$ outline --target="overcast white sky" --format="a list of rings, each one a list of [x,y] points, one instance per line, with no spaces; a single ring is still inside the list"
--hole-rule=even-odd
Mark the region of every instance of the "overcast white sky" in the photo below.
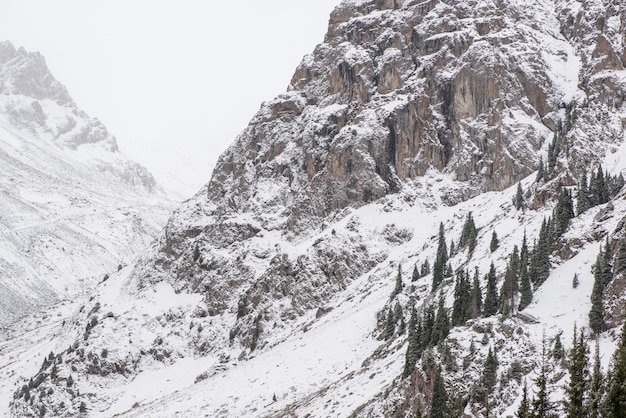
[[[262,102],[271,99],[285,90],[296,67],[304,56],[323,40],[330,12],[341,0],[249,0],[227,1],[185,0],[0,0],[0,40],[10,40],[15,46],[42,53],[56,78],[64,84],[80,108],[92,116],[100,119],[117,138],[121,151],[145,165],[170,187],[175,187],[187,198],[209,180],[211,171],[218,156],[245,127]]]

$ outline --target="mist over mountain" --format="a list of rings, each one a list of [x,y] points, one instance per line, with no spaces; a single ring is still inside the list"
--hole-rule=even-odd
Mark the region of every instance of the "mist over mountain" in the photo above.
[[[97,119],[91,118],[77,108],[64,86],[53,77],[40,54],[28,52],[5,41],[0,44],[0,164],[2,171],[0,182],[0,232],[3,238],[0,244],[0,324],[6,325],[37,309],[90,290],[106,274],[117,270],[117,265],[129,263],[135,254],[152,240],[162,226],[173,204],[165,195],[147,170],[118,152],[116,140]]]
[[[266,102],[218,162],[209,183],[176,210],[161,233],[138,260],[104,280],[54,335],[40,370],[12,381],[11,415],[96,416],[318,416],[322,417],[513,416],[529,401],[527,413],[569,415],[578,401],[588,407],[611,409],[613,380],[591,376],[590,359],[598,346],[597,371],[617,370],[619,362],[609,365],[613,351],[624,349],[619,336],[624,317],[626,254],[624,185],[626,109],[626,4],[607,0],[485,1],[344,0],[331,14],[326,38],[297,68],[286,93]],[[55,84],[44,80],[35,85],[6,81],[3,88],[35,92]],[[63,149],[77,150],[92,140],[59,135]],[[580,374],[583,390],[578,398],[573,388]],[[591,383],[604,381],[606,395]]]

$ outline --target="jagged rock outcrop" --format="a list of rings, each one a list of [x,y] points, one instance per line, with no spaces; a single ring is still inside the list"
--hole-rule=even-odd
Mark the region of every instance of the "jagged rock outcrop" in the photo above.
[[[455,180],[455,188],[437,194],[444,203],[453,204],[487,190],[502,190],[537,169],[540,156],[556,136],[567,146],[570,180],[604,154],[608,145],[622,141],[624,122],[615,108],[622,106],[623,73],[597,65],[620,53],[622,43],[614,17],[605,29],[592,25],[600,3],[577,9],[569,2],[548,3],[530,8],[519,2],[464,1],[397,2],[345,1],[332,13],[326,38],[297,68],[287,93],[263,105],[250,124],[220,158],[210,183],[171,220],[156,258],[179,273],[189,263],[180,257],[198,242],[215,265],[228,264],[211,249],[227,247],[241,258],[236,242],[251,242],[265,231],[279,231],[284,238],[296,240],[317,229],[327,217],[346,207],[357,207],[419,183],[428,177],[443,175]],[[214,287],[230,275],[222,272],[212,279],[210,272],[200,275]],[[253,274],[233,265],[227,269],[251,280]],[[175,287],[186,287],[189,281],[176,272]],[[423,186],[421,196],[429,196],[430,185]],[[201,224],[190,229],[196,218]],[[240,233],[233,234],[234,223]]]

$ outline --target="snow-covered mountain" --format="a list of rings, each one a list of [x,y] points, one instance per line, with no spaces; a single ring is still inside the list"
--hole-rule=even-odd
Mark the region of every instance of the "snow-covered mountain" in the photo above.
[[[0,242],[0,325],[6,325],[34,310],[78,295],[90,289],[104,277],[132,260],[139,250],[145,248],[163,226],[173,204],[162,192],[150,173],[118,152],[115,138],[109,134],[103,124],[80,111],[64,87],[51,74],[40,54],[17,49],[9,42],[1,42],[0,47]]]
[[[614,256],[623,237],[625,205],[622,173],[626,168],[626,70],[626,8],[623,2],[603,0],[473,1],[345,0],[332,13],[326,38],[299,66],[286,93],[265,104],[219,161],[210,182],[173,214],[162,234],[136,263],[111,276],[58,332],[48,347],[52,351],[29,383],[16,381],[11,413],[71,416],[86,412],[93,416],[363,416],[413,416],[418,408],[428,412],[440,367],[456,416],[513,415],[521,400],[523,379],[532,388],[542,360],[549,362],[553,401],[561,400],[569,374],[555,354],[542,359],[542,340],[552,349],[558,339],[567,350],[575,326],[588,333],[595,260],[601,247]],[[469,313],[452,329],[422,342],[416,358],[408,360],[417,319],[443,324],[441,312],[453,313],[465,275],[478,277],[473,288],[502,299],[493,312]],[[616,340],[614,329],[622,320],[623,277],[616,273],[605,290],[605,332],[597,332],[605,371]],[[532,276],[532,302],[521,309],[521,260]],[[490,351],[498,357],[494,383],[486,389],[482,369]],[[571,198],[589,197],[593,202],[573,212]],[[436,267],[442,241],[447,244],[446,263]],[[582,174],[594,173],[588,194]],[[532,259],[522,257],[524,236]]]

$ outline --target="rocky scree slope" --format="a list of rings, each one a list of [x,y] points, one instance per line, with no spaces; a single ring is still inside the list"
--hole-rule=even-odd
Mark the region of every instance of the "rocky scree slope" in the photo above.
[[[41,55],[16,48],[9,42],[1,42],[0,47],[0,164],[2,171],[0,188],[0,325],[7,325],[38,308],[81,293],[90,289],[108,273],[116,271],[118,265],[128,263],[139,250],[145,248],[162,227],[173,205],[161,190],[147,170],[118,152],[115,138],[110,135],[102,123],[82,112],[72,100],[65,87],[54,78]]]
[[[75,414],[82,404],[95,414],[119,413],[145,401],[137,413],[184,410],[186,402],[213,414],[247,412],[261,417],[288,405],[289,410],[319,412],[320,400],[329,400],[337,416],[409,413],[418,398],[427,401],[432,376],[412,376],[417,385],[408,390],[400,380],[406,337],[393,338],[364,363],[369,354],[358,351],[345,369],[362,377],[356,382],[334,371],[314,382],[317,387],[296,388],[261,407],[255,399],[232,400],[225,391],[223,404],[200,396],[219,379],[214,376],[233,376],[256,359],[278,360],[271,351],[294,338],[306,338],[306,331],[341,318],[328,310],[345,305],[369,318],[371,327],[360,335],[366,349],[380,336],[383,317],[372,318],[358,302],[366,299],[385,313],[398,264],[405,282],[415,262],[434,261],[438,222],[455,238],[467,212],[481,213],[478,248],[451,260],[452,266],[487,271],[492,260],[502,273],[513,245],[520,245],[525,228],[531,243],[556,202],[559,188],[568,187],[575,194],[582,172],[610,162],[613,176],[623,169],[625,67],[624,48],[625,7],[619,2],[583,1],[496,2],[492,1],[352,1],[343,1],[331,15],[327,37],[298,67],[286,94],[266,103],[220,160],[209,184],[179,209],[147,254],[132,268],[106,282],[65,328],[63,339],[77,341],[62,354],[55,379],[42,367],[40,386],[53,389],[54,396],[41,395],[31,406],[18,392],[12,411],[19,414],[42,406],[59,414]],[[589,269],[600,239],[610,232],[619,240],[619,201],[611,217],[598,208],[581,218],[579,227],[566,233],[561,249],[576,245],[578,253],[553,253],[555,266],[569,259],[587,280],[577,324],[584,324],[592,274]],[[511,351],[527,358],[521,370],[531,378],[541,333],[520,319],[503,328],[488,317],[473,331],[460,329],[454,354],[467,350],[473,332],[493,337],[502,353],[510,348],[510,329],[521,328],[519,350]],[[443,295],[444,306],[451,307],[452,282],[448,280],[432,294],[428,274],[425,280],[397,296],[406,314],[415,300],[420,311]],[[136,401],[119,397],[133,380],[158,379],[160,371],[182,374],[178,382],[136,394]],[[537,296],[535,317],[554,334],[574,326],[556,321],[548,299]],[[521,216],[511,208],[512,186],[523,179],[526,212]],[[520,387],[508,381],[499,399],[504,407],[517,403]],[[500,251],[491,256],[485,235],[493,228],[506,237]],[[339,398],[339,388],[367,387],[370,392]],[[152,404],[156,399],[192,384],[198,376],[197,388]],[[70,373],[78,389],[66,389]],[[555,269],[545,284],[558,283]],[[383,378],[366,379],[369,369]],[[535,183],[537,170],[547,173]],[[469,411],[480,417],[480,405]],[[569,294],[555,284],[564,299]],[[605,353],[613,347],[608,336]]]

